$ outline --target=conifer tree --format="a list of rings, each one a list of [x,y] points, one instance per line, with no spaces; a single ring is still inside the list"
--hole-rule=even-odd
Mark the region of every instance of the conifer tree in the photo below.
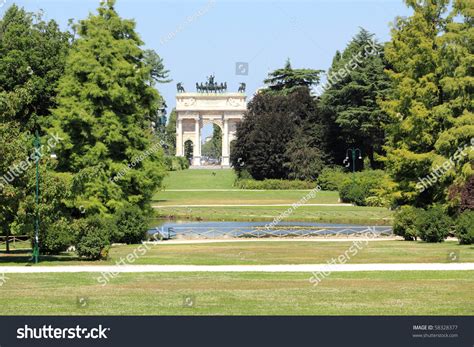
[[[58,146],[58,163],[57,170],[74,173],[74,207],[79,214],[79,208],[90,213],[105,213],[114,212],[128,202],[147,210],[152,195],[164,176],[163,153],[157,141],[153,142],[151,124],[161,105],[162,99],[151,81],[157,78],[165,78],[155,69],[159,62],[156,57],[142,48],[143,43],[136,32],[134,21],[120,18],[114,8],[114,0],[103,1],[96,14],[92,14],[86,19],[79,22],[76,26],[77,35],[67,61],[65,73],[59,84],[58,107],[53,110],[52,128],[64,139]]]
[[[413,0],[406,0],[407,5],[413,8],[414,14],[407,18],[398,18],[392,32],[392,39],[387,45],[385,50],[386,56],[392,68],[387,71],[394,87],[391,99],[381,103],[382,107],[394,121],[388,128],[386,164],[397,185],[397,191],[395,198],[399,204],[429,205],[434,202],[446,202],[448,188],[460,175],[461,171],[472,172],[472,150],[468,156],[452,162],[453,166],[446,171],[440,169],[455,153],[459,146],[470,145],[470,140],[474,135],[472,108],[473,72],[472,64],[473,56],[472,2],[465,0],[455,0],[452,12],[448,14],[448,1],[442,0],[418,2]],[[421,185],[429,175],[431,182]]]

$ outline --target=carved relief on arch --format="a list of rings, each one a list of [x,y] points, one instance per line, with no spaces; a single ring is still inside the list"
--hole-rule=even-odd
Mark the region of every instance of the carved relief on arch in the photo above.
[[[177,103],[186,106],[191,106],[195,104],[196,103],[196,99],[191,97],[191,98],[186,97],[186,98],[181,97],[177,97]]]
[[[238,99],[230,97],[227,100],[227,104],[233,107],[237,107],[242,106],[242,102],[241,99]]]

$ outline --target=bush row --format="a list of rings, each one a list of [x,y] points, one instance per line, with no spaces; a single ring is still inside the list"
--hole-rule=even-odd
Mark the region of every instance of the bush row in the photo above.
[[[246,189],[269,190],[279,190],[302,189],[312,189],[316,187],[316,185],[314,182],[298,180],[290,180],[270,179],[260,180],[262,181],[251,179],[237,179],[234,184],[234,187],[241,189]]]
[[[42,254],[58,254],[67,250],[70,246],[74,246],[79,256],[94,260],[106,258],[108,254],[108,250],[111,243],[123,243],[132,244],[139,243],[144,240],[148,229],[147,219],[141,209],[136,206],[126,205],[125,207],[118,209],[113,216],[92,215],[85,218],[77,219],[70,221],[62,218],[55,222],[50,224],[48,228],[41,230],[39,236],[40,250]]]
[[[458,217],[454,219],[448,216],[440,206],[434,206],[426,210],[409,206],[404,206],[396,213],[393,228],[395,234],[401,236],[406,240],[416,240],[419,238],[424,241],[431,242],[442,242],[451,234],[456,236],[461,244],[470,244],[474,243],[474,211],[465,211]]]

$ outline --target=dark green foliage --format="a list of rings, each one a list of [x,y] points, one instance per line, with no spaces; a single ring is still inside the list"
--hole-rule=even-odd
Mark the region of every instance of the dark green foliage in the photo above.
[[[367,206],[367,198],[375,195],[374,190],[383,187],[385,174],[382,170],[367,170],[369,171],[364,171],[353,174],[347,174],[346,177],[340,187],[339,192],[342,202],[348,203],[352,203],[359,206]]]
[[[8,8],[0,22],[0,113],[8,119],[19,122],[22,131],[28,130],[33,131],[34,117],[39,116],[38,120],[50,114],[49,109],[55,106],[55,97],[59,79],[64,71],[65,61],[69,48],[70,33],[61,32],[57,23],[53,20],[45,22],[39,14],[29,13],[13,4]]]
[[[71,220],[62,217],[54,222],[48,224],[47,227],[42,227],[39,236],[39,246],[41,254],[47,254],[56,255],[67,250],[69,246],[74,245],[74,229],[71,225]],[[34,240],[33,236],[31,240]]]
[[[42,158],[41,163],[39,192],[40,192],[38,208],[39,222],[39,245],[41,254],[57,254],[67,249],[73,242],[73,233],[69,227],[71,223],[71,209],[68,202],[72,197],[72,175],[65,173],[56,173],[52,171],[50,167],[44,168],[48,162],[48,158]],[[35,186],[36,180],[34,167],[32,165],[28,185],[25,189],[25,195],[18,208],[17,213],[11,227],[17,234],[29,234],[34,241],[34,221],[36,208],[35,199]]]
[[[301,189],[314,189],[316,185],[314,182],[305,181],[297,180],[289,180],[269,179],[265,179],[260,181],[251,179],[239,179],[234,183],[234,187],[241,189],[250,189],[273,190],[278,190]]]
[[[331,151],[336,163],[341,164],[347,147],[359,147],[365,156],[369,157],[371,168],[379,168],[381,164],[376,162],[376,155],[383,153],[382,147],[385,137],[383,125],[388,122],[388,118],[378,105],[377,100],[384,97],[390,89],[389,79],[384,73],[385,65],[382,46],[374,41],[374,35],[362,28],[357,35],[350,42],[342,53],[337,52],[328,74],[328,86],[321,98],[321,107],[332,124],[330,128]],[[362,162],[357,165],[358,169]]]
[[[396,212],[393,224],[393,230],[394,234],[402,237],[406,240],[417,240],[418,234],[418,219],[423,210],[410,206],[403,206]]]
[[[314,180],[320,172],[324,158],[324,140],[323,131],[319,131],[322,126],[319,120],[316,105],[307,88],[299,88],[287,95],[264,93],[258,94],[248,103],[248,110],[242,122],[238,125],[236,139],[232,145],[231,162],[236,172],[247,171],[254,179],[261,180],[267,178],[279,179],[294,178],[306,180]],[[296,167],[300,165],[306,165],[303,167]]]
[[[28,143],[21,138],[20,126],[14,122],[4,122],[1,111],[0,113],[0,148],[0,233],[7,237],[12,234],[21,233],[21,228],[15,228],[16,222],[21,205],[25,198],[28,190],[29,177],[32,173],[30,170],[16,178],[10,169],[18,165],[30,154],[28,148]],[[7,238],[6,247],[6,251],[9,252],[9,243]]]
[[[316,145],[319,143],[316,136],[310,136],[311,132],[309,131],[305,132],[302,128],[298,128],[294,136],[293,140],[289,142],[285,154],[287,161],[284,165],[289,170],[288,177],[290,179],[303,180],[314,180],[319,176],[325,165],[325,160],[326,156],[324,151]]]
[[[289,94],[302,87],[309,88],[313,85],[318,83],[320,79],[320,76],[323,70],[304,69],[292,69],[290,61],[288,58],[284,68],[278,69],[269,74],[268,78],[263,82],[268,85],[268,88],[264,89],[264,92],[267,92],[279,94]]]
[[[116,232],[111,242],[131,244],[137,244],[144,240],[148,229],[148,223],[141,209],[136,206],[128,205],[118,210],[115,214]]]
[[[443,242],[448,236],[451,230],[453,224],[452,219],[448,216],[446,214],[441,206],[434,206],[425,211],[419,209],[420,212],[417,220],[418,232],[419,235],[422,240],[428,242]]]
[[[460,215],[456,221],[455,230],[456,237],[459,239],[460,244],[474,244],[474,211],[466,211]]]
[[[16,171],[15,178],[7,182],[0,178],[0,232],[4,235],[17,234],[24,234],[28,232],[24,227],[27,197],[32,195],[32,177],[34,173],[30,166],[25,170],[17,170],[19,165],[32,153],[32,137],[28,132],[33,133],[35,118],[40,124],[49,114],[49,108],[55,105],[56,88],[60,77],[64,73],[65,58],[69,48],[69,34],[61,32],[55,21],[45,22],[40,15],[29,13],[15,5],[11,5],[0,20],[0,177],[4,175],[10,176],[9,170]],[[6,247],[8,252],[9,246],[8,240]]]
[[[110,219],[102,218],[98,215],[94,215],[86,218],[75,220],[73,226],[75,233],[75,245],[76,251],[79,256],[93,260],[106,259],[108,255],[108,251],[110,244],[110,236],[116,233],[115,228],[115,224]]]

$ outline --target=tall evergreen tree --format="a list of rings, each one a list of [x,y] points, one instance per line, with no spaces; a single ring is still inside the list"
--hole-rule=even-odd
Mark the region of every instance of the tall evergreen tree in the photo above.
[[[156,75],[154,65],[149,65],[149,55],[141,47],[143,43],[136,32],[134,21],[120,18],[114,8],[115,0],[108,0],[101,3],[97,15],[92,15],[76,24],[77,36],[67,61],[65,75],[61,78],[59,86],[58,107],[53,112],[52,129],[58,132],[64,140],[59,145],[57,170],[75,173],[74,183],[75,197],[74,208],[82,206],[90,213],[98,212],[103,213],[113,212],[128,202],[144,209],[149,208],[149,202],[154,191],[159,186],[164,175],[162,156],[162,150],[152,143],[151,122],[161,106],[162,99],[150,82]],[[93,169],[94,175],[88,174]]]
[[[382,46],[374,41],[374,35],[361,28],[359,32],[350,42],[342,53],[336,52],[332,65],[328,73],[328,87],[321,98],[321,106],[330,122],[332,131],[333,153],[336,162],[341,163],[347,147],[359,147],[369,159],[371,167],[375,168],[381,166],[377,161],[377,155],[381,154],[385,136],[383,126],[387,122],[388,118],[377,103],[378,99],[385,97],[390,87],[390,82],[384,72],[385,64],[382,52]]]
[[[320,79],[320,75],[323,71],[322,70],[304,69],[293,69],[288,58],[284,67],[276,70],[270,73],[264,83],[267,84],[267,88],[262,90],[266,92],[284,94],[288,94],[301,87],[311,88],[314,85],[318,83]]]

